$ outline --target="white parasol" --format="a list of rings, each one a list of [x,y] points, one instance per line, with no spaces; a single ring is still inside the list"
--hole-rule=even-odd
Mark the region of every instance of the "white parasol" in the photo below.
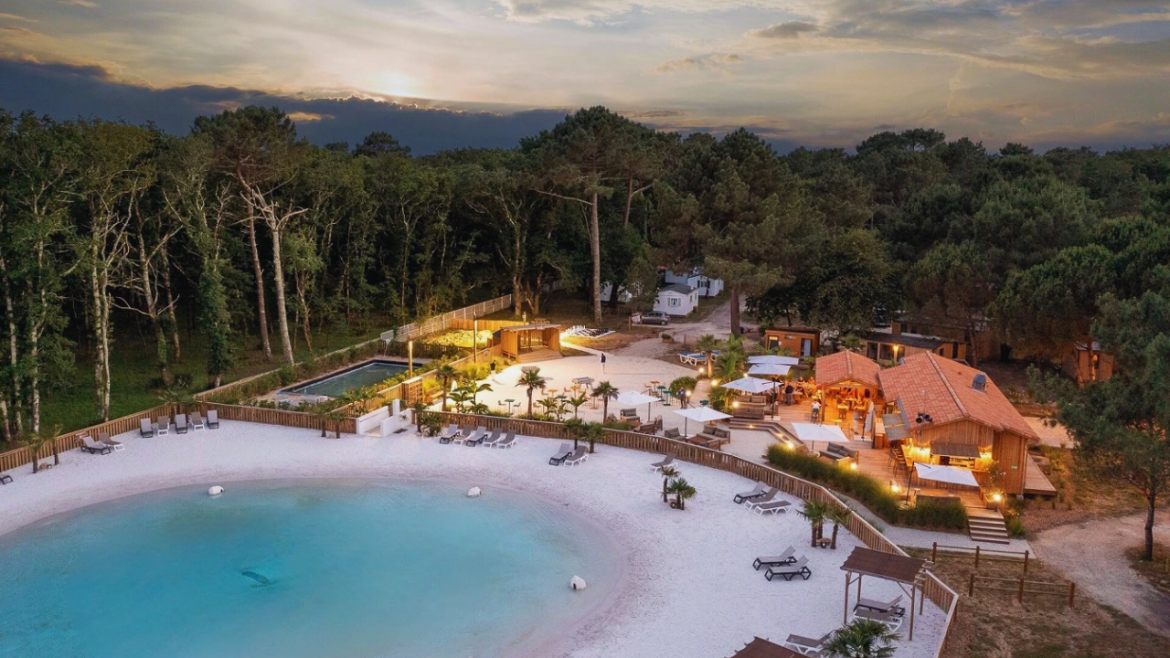
[[[800,364],[800,359],[797,357],[782,356],[764,355],[748,356],[748,364],[760,364],[783,365],[794,366]]]
[[[964,469],[942,465],[934,465],[917,462],[915,466],[918,478],[922,479],[967,486],[978,487],[978,483],[971,471]]]
[[[652,403],[660,401],[659,398],[636,391],[629,391],[618,394],[616,401],[622,405],[637,406],[641,404],[647,404],[647,415],[646,420],[650,421],[650,412]]]
[[[730,418],[730,415],[717,411],[708,407],[695,407],[690,409],[675,411],[673,412],[684,417],[684,437],[686,434],[689,420],[695,420],[698,422],[705,423]]]
[[[771,381],[750,377],[744,377],[724,384],[720,387],[753,394],[763,393],[775,389],[776,383]]]
[[[754,376],[777,376],[782,377],[787,376],[791,368],[789,365],[771,364],[755,364],[750,367],[748,374]]]

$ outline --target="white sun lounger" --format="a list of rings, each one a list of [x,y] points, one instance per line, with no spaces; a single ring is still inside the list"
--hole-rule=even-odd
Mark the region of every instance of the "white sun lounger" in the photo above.
[[[653,472],[658,472],[667,467],[677,468],[675,465],[675,460],[673,456],[669,455],[665,455],[661,460],[650,465],[650,470]]]
[[[486,447],[489,447],[496,442],[500,440],[501,435],[502,431],[500,428],[496,428],[492,431],[491,435],[485,438],[481,439],[480,444]]]
[[[80,436],[80,438],[83,443],[82,449],[92,454],[109,454],[113,452],[113,448],[112,447],[99,442],[95,442],[92,438],[87,435]]]
[[[219,423],[218,414],[216,410],[208,410],[207,429],[219,429]]]
[[[453,423],[448,426],[445,432],[441,433],[439,436],[441,442],[446,443],[451,441],[459,432],[457,424]]]
[[[564,461],[565,465],[574,466],[579,465],[587,461],[589,453],[587,446],[580,446],[571,453]]]
[[[733,501],[737,504],[741,504],[746,501],[753,500],[763,497],[768,491],[769,487],[765,484],[758,481],[754,489],[748,492],[738,493],[733,497]]]
[[[199,412],[193,412],[191,416],[191,425],[194,430],[206,429],[206,426],[202,417]]]
[[[151,423],[149,418],[142,418],[140,421],[140,436],[147,438],[153,437],[155,435],[155,431],[154,427]]]
[[[516,445],[516,438],[514,429],[509,431],[504,438],[489,445],[493,448],[510,449]]]
[[[784,646],[806,656],[818,656],[821,649],[832,637],[835,631],[831,631],[818,639],[809,638],[793,634],[789,635],[787,640],[784,642]]]
[[[775,514],[783,512],[787,512],[787,508],[791,506],[790,502],[786,500],[773,500],[768,502],[752,505],[751,509],[758,514]]]
[[[124,446],[121,442],[111,439],[108,433],[101,432],[103,433],[99,433],[99,443],[107,445],[117,451],[123,450]]]
[[[166,416],[160,417],[154,425],[155,433],[160,436],[165,435],[169,435],[170,422],[170,418]]]
[[[186,414],[177,414],[175,417],[175,425],[178,434],[185,434],[189,429],[189,422]]]
[[[751,511],[757,505],[764,504],[772,501],[779,492],[779,489],[775,487],[770,487],[767,492],[761,496],[754,499],[745,501],[743,504],[743,508]]]
[[[457,439],[456,444],[461,442],[464,444],[473,447],[483,440],[483,439],[487,433],[486,426],[478,426],[474,433],[469,436],[464,437],[461,441]]]

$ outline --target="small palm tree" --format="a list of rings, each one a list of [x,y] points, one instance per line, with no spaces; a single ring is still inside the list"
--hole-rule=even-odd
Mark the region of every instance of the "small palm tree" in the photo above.
[[[534,390],[538,388],[543,390],[546,384],[546,380],[540,376],[538,371],[534,371],[524,372],[518,381],[516,387],[527,387],[528,411],[528,417],[532,419],[532,408],[533,394]]]
[[[321,437],[324,438],[327,436],[327,425],[332,416],[332,409],[330,403],[323,402],[308,406],[307,411],[320,423],[321,431]]]
[[[475,381],[467,383],[472,395],[472,404],[477,406],[478,402],[477,397],[479,392],[491,392],[492,389],[489,383],[479,383]]]
[[[809,521],[811,529],[811,545],[815,546],[820,537],[823,526],[828,510],[828,505],[822,501],[805,500],[799,514]]]
[[[564,423],[565,430],[572,436],[574,443],[574,451],[578,446],[579,439],[583,437],[586,431],[586,423],[580,419],[575,417]]]
[[[542,408],[545,415],[551,417],[555,417],[557,411],[561,403],[557,400],[553,398],[543,398],[536,401]]]
[[[664,478],[662,488],[662,495],[664,503],[668,502],[669,486],[670,479],[676,477],[680,474],[677,469],[671,466],[665,466],[660,469],[660,472]]]
[[[685,501],[695,496],[697,492],[695,488],[688,483],[685,479],[678,477],[671,481],[668,487],[668,492],[675,495],[675,500],[671,507],[681,510],[685,510]]]
[[[895,654],[895,647],[890,645],[901,637],[890,630],[885,624],[870,619],[855,619],[852,623],[836,631],[832,638],[826,643],[823,649],[824,655],[839,658],[889,658]]]
[[[456,404],[457,410],[460,414],[464,412],[465,405],[473,401],[473,392],[469,386],[459,386],[452,391],[449,396],[450,400]]]
[[[601,398],[603,403],[603,421],[608,420],[608,403],[610,399],[616,399],[619,394],[619,389],[606,380],[597,384],[594,388],[593,393],[594,397]]]
[[[586,403],[588,400],[588,396],[584,393],[580,393],[577,395],[567,398],[567,403],[572,406],[574,411],[573,415],[575,420],[578,416],[579,407]]]
[[[603,423],[592,422],[587,424],[585,428],[584,437],[589,443],[591,454],[595,453],[595,448],[596,442],[605,439],[605,429]]]
[[[825,518],[833,523],[830,548],[836,549],[839,526],[843,524],[847,524],[851,519],[852,513],[848,508],[838,505],[830,505],[826,511]]]
[[[39,472],[39,461],[43,448],[45,444],[51,444],[54,461],[54,465],[59,465],[60,461],[55,438],[60,434],[61,426],[56,426],[47,429],[43,428],[39,431],[30,433],[24,437],[23,442],[29,449],[32,457],[33,474]]]
[[[746,356],[741,352],[730,350],[720,355],[715,364],[714,374],[721,380],[728,381],[736,379],[743,373],[746,362]]]
[[[447,412],[447,395],[449,391],[450,382],[459,375],[458,371],[449,364],[444,364],[435,370],[435,376],[441,381],[441,391],[442,401],[441,410]]]
[[[718,342],[716,338],[713,334],[703,334],[696,340],[696,349],[705,355],[705,368],[708,376],[712,376],[712,360],[713,352],[718,348]]]

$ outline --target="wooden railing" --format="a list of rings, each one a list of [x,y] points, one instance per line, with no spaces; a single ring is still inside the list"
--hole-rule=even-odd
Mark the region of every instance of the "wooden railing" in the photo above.
[[[306,429],[321,429],[322,421],[312,414],[297,411],[215,403],[201,403],[202,408],[216,410],[220,420],[231,420]],[[356,418],[345,418],[339,421],[331,421],[327,423],[331,433],[339,422],[341,433],[356,434]]]
[[[733,473],[754,481],[761,482],[801,499],[825,502],[848,508],[845,503],[825,487],[762,464],[749,461],[736,456],[673,439],[628,431],[607,429],[601,444],[648,452],[673,455],[676,459]],[[499,429],[503,432],[513,431],[520,435],[569,440],[573,438],[562,423],[491,416],[482,416],[449,412],[427,412],[441,415],[444,424],[482,426],[490,430]],[[946,620],[944,638],[935,654],[936,658],[941,655],[954,618],[958,599],[958,594],[930,572],[926,572],[922,588],[923,595],[945,612]],[[854,512],[845,527],[870,549],[906,556],[905,552],[886,538],[866,520]]]
[[[168,403],[144,411],[60,435],[55,440],[57,453],[79,448],[82,444],[80,437],[87,435],[96,439],[103,432],[113,436],[140,428],[140,421],[145,418],[152,420],[162,417],[172,418],[177,407]],[[30,464],[33,460],[32,450],[28,447],[23,447],[0,454],[0,471],[6,471]],[[53,444],[45,443],[36,459],[45,459],[53,454]]]

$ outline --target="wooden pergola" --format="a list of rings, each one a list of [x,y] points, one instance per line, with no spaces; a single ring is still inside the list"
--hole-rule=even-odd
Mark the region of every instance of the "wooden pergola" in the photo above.
[[[849,590],[854,581],[857,585],[857,599],[861,599],[862,578],[867,575],[896,583],[910,598],[909,642],[913,640],[913,634],[915,619],[915,603],[923,604],[924,596],[919,592],[920,586],[919,580],[926,564],[925,560],[884,552],[857,546],[846,560],[841,569],[846,572],[846,580],[843,623],[848,623],[849,609]]]
[[[804,658],[802,655],[792,650],[758,637],[756,637],[742,649],[735,653],[729,658]]]
[[[544,349],[560,352],[560,325],[548,324],[540,325],[528,325],[503,327],[498,331],[503,353],[508,356],[514,358],[523,353]]]

